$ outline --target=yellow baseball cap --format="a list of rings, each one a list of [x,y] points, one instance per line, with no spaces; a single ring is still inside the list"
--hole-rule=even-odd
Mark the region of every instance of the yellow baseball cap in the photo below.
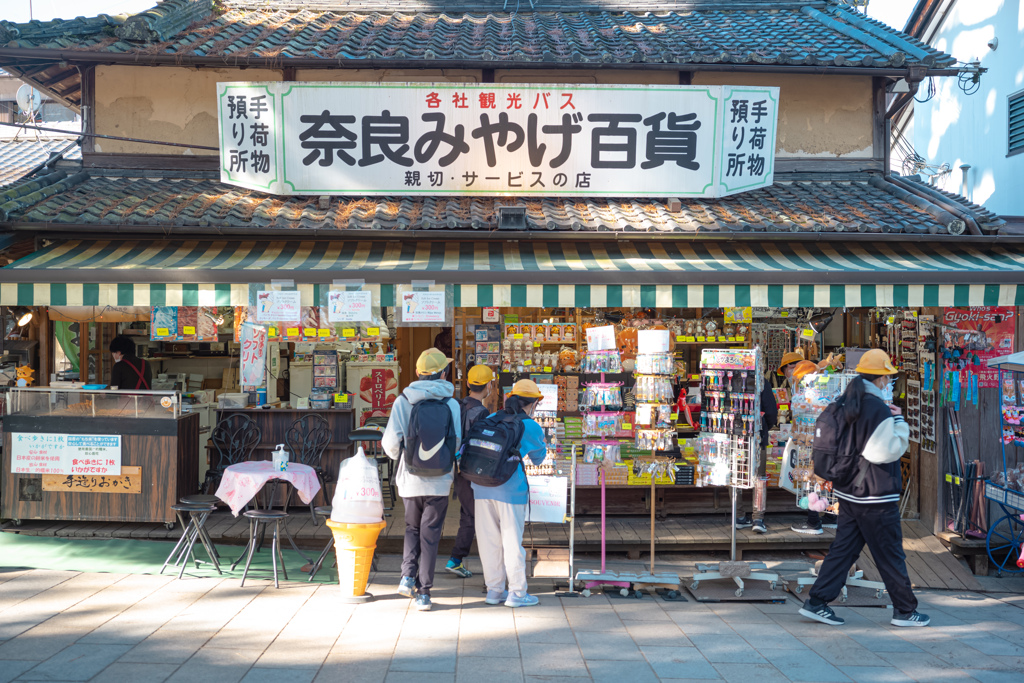
[[[795,351],[793,352],[787,352],[782,358],[778,370],[780,372],[788,365],[802,361],[804,358],[802,351]]]
[[[543,395],[538,386],[534,381],[527,379],[521,379],[514,384],[512,388],[511,395],[527,398],[542,398]]]
[[[482,386],[487,384],[493,380],[494,376],[492,370],[486,365],[474,365],[469,371],[467,377],[467,382],[471,385]]]
[[[416,370],[418,375],[432,375],[442,371],[451,363],[452,359],[445,356],[445,354],[436,348],[430,348],[423,352],[419,357],[416,364]]]
[[[898,370],[893,366],[887,353],[881,349],[871,349],[862,355],[854,371],[861,374],[878,375],[890,375],[897,374]]]

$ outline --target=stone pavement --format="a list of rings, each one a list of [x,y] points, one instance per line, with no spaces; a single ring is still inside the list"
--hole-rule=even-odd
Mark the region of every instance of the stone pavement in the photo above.
[[[642,682],[720,679],[756,683],[778,681],[853,682],[1020,681],[1024,665],[1024,595],[920,591],[922,610],[933,616],[931,628],[898,630],[888,625],[890,610],[875,608],[837,608],[848,624],[837,628],[808,621],[795,614],[800,604],[791,596],[786,604],[704,604],[614,597],[555,598],[550,580],[532,579],[531,587],[541,598],[540,606],[515,610],[484,605],[479,575],[465,581],[439,572],[432,613],[419,613],[393,592],[398,573],[377,573],[370,588],[379,599],[357,607],[338,602],[336,586],[289,582],[276,591],[271,582],[256,580],[240,589],[238,580],[140,575],[94,574],[61,571],[0,569],[0,681],[65,681],[223,683],[297,683],[345,681],[396,683],[562,681]]]

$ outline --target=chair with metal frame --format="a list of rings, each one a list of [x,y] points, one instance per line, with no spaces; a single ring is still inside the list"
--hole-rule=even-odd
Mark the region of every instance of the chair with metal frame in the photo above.
[[[216,462],[207,473],[203,486],[203,493],[208,495],[214,493],[226,467],[249,460],[253,452],[262,439],[262,432],[254,420],[246,415],[235,413],[221,420],[212,431],[210,439],[216,454]]]
[[[285,440],[290,453],[291,460],[313,468],[319,481],[325,504],[329,505],[331,501],[326,485],[330,477],[322,468],[322,457],[333,437],[333,433],[326,419],[316,413],[311,413],[295,420],[286,432]],[[283,505],[286,512],[296,489],[284,481],[274,479],[271,483],[271,501],[275,500],[277,484],[288,484],[288,493]],[[309,508],[314,524],[318,523],[314,509],[315,499],[310,501]]]

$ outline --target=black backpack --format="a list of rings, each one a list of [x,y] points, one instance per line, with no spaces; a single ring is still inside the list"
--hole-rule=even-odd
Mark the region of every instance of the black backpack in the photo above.
[[[452,413],[448,403],[449,399],[426,399],[413,404],[405,437],[402,457],[407,471],[411,474],[423,477],[433,477],[442,476],[451,472],[455,461],[456,446],[456,438]]]
[[[502,410],[491,416],[479,419],[472,426],[469,433],[465,438],[460,463],[460,474],[469,481],[487,487],[495,487],[506,483],[514,474],[523,461],[518,447],[524,431],[525,413],[510,414]]]
[[[860,463],[860,454],[854,450],[854,436],[852,427],[847,425],[843,410],[843,400],[839,399],[827,406],[816,421],[812,452],[814,474],[838,487],[845,487],[855,479]]]

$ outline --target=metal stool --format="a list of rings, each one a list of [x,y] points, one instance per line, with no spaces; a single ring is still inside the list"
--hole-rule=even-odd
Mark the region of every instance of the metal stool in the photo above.
[[[218,573],[222,573],[219,564],[219,557],[204,527],[205,522],[208,517],[215,509],[213,505],[205,504],[178,503],[172,507],[182,527],[183,532],[181,537],[165,561],[161,569],[161,574],[170,563],[177,567],[180,563],[179,580],[183,577],[184,570],[190,557],[198,570],[200,562],[194,557],[193,548],[197,539],[202,543]],[[189,513],[190,521],[186,524],[184,516],[185,512]]]
[[[179,502],[185,504],[191,504],[212,506],[214,508],[211,513],[216,511],[216,505],[221,502],[217,496],[204,494],[192,494],[181,498]],[[200,526],[200,531],[207,547],[212,549],[215,557],[219,560],[219,554],[214,543],[205,527],[205,523]]]
[[[334,547],[334,538],[332,533],[328,542],[319,556],[310,568],[308,581],[312,581],[317,573],[320,569],[323,563]],[[313,509],[316,515],[326,518],[330,517],[332,510],[332,506],[317,506]]]
[[[274,524],[272,536],[271,553],[275,587],[279,589],[278,570],[278,557],[281,561],[281,569],[287,581],[288,577],[280,544],[280,525],[289,515],[283,511],[263,510],[252,510],[242,513],[250,522],[250,528],[249,539],[245,550],[231,566],[232,572],[243,557],[246,557],[246,563],[241,583],[244,588],[244,582],[250,570],[251,559],[259,544],[257,529]],[[253,570],[257,571],[270,571],[268,570]]]

